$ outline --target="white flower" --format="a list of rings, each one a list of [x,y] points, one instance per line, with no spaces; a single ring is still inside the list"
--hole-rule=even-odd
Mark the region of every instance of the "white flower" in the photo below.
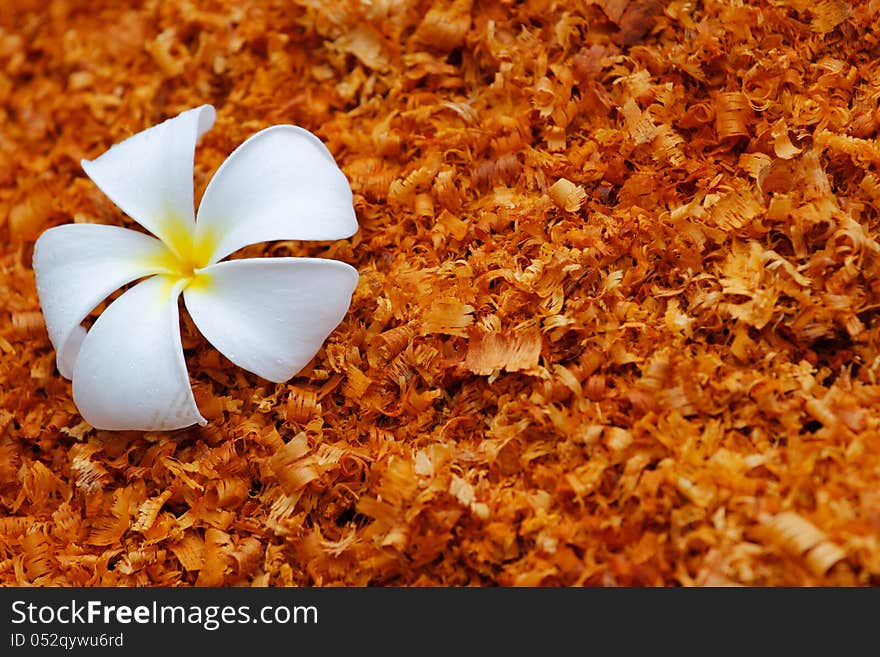
[[[195,403],[182,348],[177,302],[181,292],[192,320],[204,336],[233,363],[270,381],[283,382],[302,370],[346,314],[359,276],[353,267],[334,260],[314,258],[263,258],[220,261],[245,246],[272,240],[333,240],[352,236],[357,229],[350,185],[327,148],[309,131],[290,125],[271,126],[246,140],[223,163],[207,186],[195,218],[192,174],[196,141],[215,123],[215,108],[204,104],[128,138],[92,161],[82,160],[84,171],[114,203],[153,235],[108,225],[72,224],[49,228],[36,242],[33,262],[39,297],[60,374],[72,380],[73,398],[81,414],[93,427],[105,429],[170,430],[205,422]],[[87,333],[81,322],[116,289],[143,278],[106,307]]]

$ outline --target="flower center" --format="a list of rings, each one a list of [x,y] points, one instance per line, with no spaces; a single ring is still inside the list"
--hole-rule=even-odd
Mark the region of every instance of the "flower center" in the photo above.
[[[186,286],[207,283],[207,275],[198,271],[208,265],[213,252],[214,242],[209,236],[200,236],[200,239],[196,239],[191,229],[182,221],[172,218],[162,224],[158,235],[167,248],[167,252],[160,257],[157,262],[152,263],[154,267],[178,279],[183,279],[187,280]]]

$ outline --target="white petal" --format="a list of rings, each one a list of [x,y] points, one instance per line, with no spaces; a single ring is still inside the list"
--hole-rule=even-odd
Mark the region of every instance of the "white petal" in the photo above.
[[[213,125],[216,115],[213,106],[203,105],[142,131],[115,145],[96,159],[81,162],[86,173],[107,196],[128,215],[177,251],[182,232],[188,236],[192,234],[194,218],[193,179],[194,150],[199,137]]]
[[[198,212],[196,227],[196,252],[212,254],[208,262],[213,263],[245,246],[270,240],[334,240],[352,236],[358,228],[352,202],[351,188],[346,178],[323,143],[310,132],[296,126],[281,125],[268,128],[254,135],[237,148],[220,167],[204,192]]]
[[[75,364],[73,378],[73,398],[84,419],[96,428],[112,430],[137,430],[152,431],[177,429],[197,423],[204,425],[206,421],[199,413],[191,389],[181,342],[178,309],[178,300],[183,281],[164,276],[154,276],[138,284],[118,298],[102,313],[86,336]]]
[[[184,291],[185,304],[194,322],[202,333],[217,349],[238,366],[274,382],[286,381],[300,371],[318,351],[325,340],[345,316],[358,280],[358,273],[353,267],[335,260],[307,258],[258,258],[222,262],[203,269],[194,283]]]
[[[50,339],[56,351],[56,359],[60,373],[67,378],[71,378],[73,366],[84,332],[80,324],[90,311],[115,290],[136,279],[161,271],[170,254],[162,242],[148,235],[120,227],[88,224],[68,224],[48,229],[40,236],[35,245],[33,263],[38,293]]]

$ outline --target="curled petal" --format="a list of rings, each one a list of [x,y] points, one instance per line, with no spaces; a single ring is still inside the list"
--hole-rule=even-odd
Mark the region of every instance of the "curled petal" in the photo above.
[[[190,245],[194,219],[193,179],[194,150],[199,137],[213,125],[216,115],[213,106],[203,105],[142,131],[115,145],[96,159],[81,162],[86,173],[107,196],[128,215],[165,242],[182,257],[188,257],[189,253],[180,253]]]
[[[162,242],[148,235],[120,227],[88,224],[69,224],[49,229],[40,236],[35,245],[33,263],[38,293],[50,339],[56,351],[56,360],[60,373],[67,378],[72,377],[73,365],[85,333],[81,323],[90,311],[115,290],[136,279],[161,271],[170,254]]]
[[[349,183],[324,144],[313,134],[296,126],[280,125],[268,128],[254,135],[237,148],[220,167],[206,189],[200,204],[196,226],[196,252],[210,254],[204,262],[214,263],[244,246],[271,240],[331,240],[349,237],[358,230]]]
[[[233,363],[270,381],[283,382],[295,375],[310,361],[347,312],[358,280],[357,271],[347,264],[333,260],[309,258],[266,258],[233,260],[212,265],[200,271],[195,283],[184,291],[185,303],[194,322],[205,337]]]
[[[112,430],[138,430],[153,431],[178,429],[195,423],[206,424],[196,405],[190,385],[181,342],[178,309],[178,298],[185,281],[163,276],[154,276],[143,281],[119,297],[102,313],[84,339],[73,373],[73,398],[84,419],[96,428]]]

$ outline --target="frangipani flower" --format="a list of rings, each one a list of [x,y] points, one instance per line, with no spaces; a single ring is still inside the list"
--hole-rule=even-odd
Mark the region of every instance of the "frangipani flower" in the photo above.
[[[205,104],[132,136],[82,166],[94,183],[121,209],[153,235],[109,225],[69,224],[47,229],[36,242],[33,263],[40,301],[60,374],[72,380],[73,399],[84,419],[98,429],[171,430],[205,422],[195,403],[184,358],[177,303],[181,293],[192,320],[207,340],[233,363],[272,382],[283,382],[302,370],[346,314],[359,276],[354,268],[344,263],[322,258],[258,258],[221,261],[242,247],[270,240],[331,240],[349,237],[358,230],[349,183],[326,147],[316,136],[299,127],[281,124],[261,131],[242,143],[218,169],[204,192],[196,218],[194,214],[193,169],[196,142],[215,122],[215,108]],[[81,322],[112,292],[143,278],[113,301],[86,332]]]

